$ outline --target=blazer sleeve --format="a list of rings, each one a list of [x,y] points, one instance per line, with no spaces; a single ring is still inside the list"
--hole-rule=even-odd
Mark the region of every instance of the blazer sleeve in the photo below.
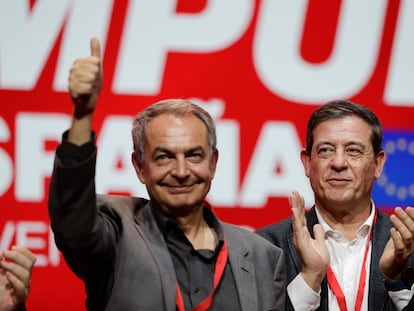
[[[116,240],[122,229],[119,215],[103,201],[98,207],[94,181],[95,175],[96,151],[84,161],[76,165],[64,166],[58,156],[56,156],[49,188],[48,210],[56,244],[70,267],[77,276],[83,279],[92,278],[99,274],[104,267],[111,266],[115,256]]]

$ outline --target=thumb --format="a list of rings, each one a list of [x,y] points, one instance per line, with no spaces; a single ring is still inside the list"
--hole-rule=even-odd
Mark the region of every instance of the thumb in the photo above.
[[[94,37],[95,38],[92,38],[90,42],[90,46],[91,56],[95,56],[99,58],[101,53],[100,44],[99,40],[98,39]]]

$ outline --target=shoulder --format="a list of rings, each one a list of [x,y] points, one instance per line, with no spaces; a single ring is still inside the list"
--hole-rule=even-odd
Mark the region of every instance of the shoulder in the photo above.
[[[387,233],[387,237],[388,237],[389,231],[393,225],[392,224],[390,219],[390,215],[378,209],[376,211],[377,215],[376,216],[376,221],[374,227],[374,233],[376,232],[381,234],[385,232]]]
[[[98,206],[103,205],[108,205],[112,207],[118,208],[133,207],[141,207],[145,206],[148,202],[148,200],[144,198],[130,196],[122,195],[101,194],[97,194],[97,200]]]
[[[289,218],[267,225],[256,230],[256,233],[268,240],[272,242],[273,242],[278,238],[285,236],[289,233],[292,232],[292,219],[290,216]]]
[[[237,237],[240,238],[255,239],[257,238],[257,234],[256,234],[251,230],[248,228],[241,226],[221,221],[221,225],[223,229],[225,236]]]
[[[279,253],[281,253],[281,249],[270,242],[261,236],[254,232],[249,229],[239,226],[223,222],[222,221],[222,225],[225,237],[232,246],[237,245],[242,245],[249,249],[254,249],[259,252],[264,251],[269,251]]]
[[[388,222],[389,220],[390,222],[390,216],[389,214],[382,211],[377,208],[376,210],[377,216],[377,221],[379,220]]]
[[[121,195],[101,194],[97,194],[97,206],[100,211],[107,214],[108,213],[114,212],[118,214],[125,215],[134,215],[140,211],[144,209],[144,207],[148,206],[148,200],[144,198],[136,197]]]

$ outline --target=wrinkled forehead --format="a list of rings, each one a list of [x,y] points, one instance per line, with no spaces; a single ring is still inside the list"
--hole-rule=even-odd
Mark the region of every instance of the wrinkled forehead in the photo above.
[[[344,144],[348,144],[353,141],[360,142],[367,145],[371,145],[372,130],[370,126],[367,122],[360,118],[355,116],[346,116],[346,117],[330,119],[322,122],[317,125],[314,130],[313,133],[314,144],[323,141],[340,143]]]
[[[208,141],[207,136],[207,129],[204,123],[200,119],[193,115],[183,115],[165,114],[156,117],[148,124],[145,135],[147,145],[151,145],[155,143],[160,143],[162,142],[166,144],[175,142],[176,143],[190,143],[202,145],[207,144]]]

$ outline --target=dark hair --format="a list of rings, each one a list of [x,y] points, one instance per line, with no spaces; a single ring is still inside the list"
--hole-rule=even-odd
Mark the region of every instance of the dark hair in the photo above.
[[[213,155],[216,149],[217,142],[215,125],[213,120],[209,113],[199,106],[188,100],[180,99],[167,99],[155,103],[138,113],[133,121],[132,133],[133,145],[134,151],[138,160],[143,162],[143,156],[145,145],[145,132],[149,123],[156,117],[162,114],[172,114],[178,116],[193,115],[200,119],[205,125],[207,130],[210,155]]]
[[[382,149],[382,127],[379,118],[368,108],[347,100],[334,100],[326,103],[313,112],[308,122],[306,136],[306,152],[310,155],[313,144],[313,133],[316,127],[321,123],[328,120],[342,118],[348,116],[356,116],[360,118],[370,125],[372,130],[371,137],[371,142],[374,150],[374,154],[377,155]]]

